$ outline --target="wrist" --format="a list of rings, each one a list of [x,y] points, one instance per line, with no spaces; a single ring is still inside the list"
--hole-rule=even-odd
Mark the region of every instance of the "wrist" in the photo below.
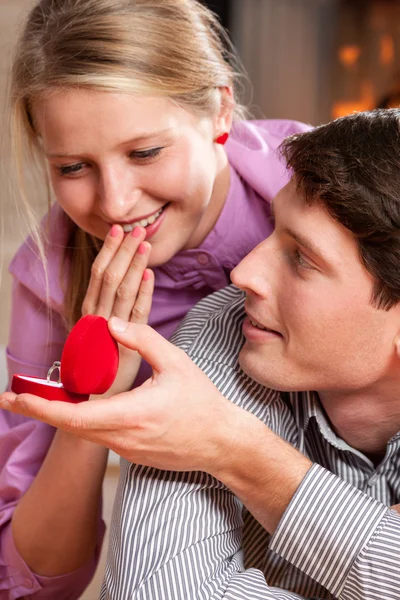
[[[246,467],[252,436],[262,423],[250,413],[240,408],[233,404],[229,403],[229,409],[224,413],[224,418],[218,420],[219,424],[217,430],[217,441],[215,445],[217,449],[216,458],[213,463],[212,470],[208,471],[211,475],[229,487],[236,481],[242,480],[242,472],[247,471]]]
[[[48,453],[49,458],[54,456],[56,461],[61,461],[66,464],[73,465],[78,469],[85,469],[92,466],[96,471],[103,471],[106,467],[109,449],[89,441],[71,433],[58,429],[55,434],[53,442]]]
[[[293,496],[312,464],[310,460],[277,435],[254,415],[235,406],[236,412],[231,414],[233,418],[229,425],[231,433],[221,442],[220,459],[213,475],[231,490],[243,503],[246,507],[270,533],[274,531]]]

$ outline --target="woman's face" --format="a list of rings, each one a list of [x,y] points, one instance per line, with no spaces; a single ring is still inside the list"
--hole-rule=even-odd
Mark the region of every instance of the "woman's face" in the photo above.
[[[121,224],[127,232],[139,224],[146,227],[148,239],[152,246],[150,266],[162,265],[180,250],[196,247],[201,243],[215,224],[229,189],[229,170],[226,155],[222,147],[214,143],[215,137],[223,132],[221,117],[208,118],[197,116],[164,97],[143,97],[124,94],[83,90],[62,90],[53,93],[33,104],[33,116],[49,166],[52,183],[56,198],[64,210],[79,227],[103,240],[113,224]]]

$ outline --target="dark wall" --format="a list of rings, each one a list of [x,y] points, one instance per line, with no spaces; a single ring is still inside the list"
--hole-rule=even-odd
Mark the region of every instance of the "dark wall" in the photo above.
[[[203,4],[207,5],[211,10],[219,16],[221,21],[225,28],[229,28],[230,10],[230,0],[201,0]]]

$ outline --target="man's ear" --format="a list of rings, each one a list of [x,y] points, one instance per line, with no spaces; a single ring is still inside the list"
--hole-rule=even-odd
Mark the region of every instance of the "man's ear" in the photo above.
[[[232,126],[233,115],[235,104],[232,87],[224,87],[218,88],[219,97],[218,110],[214,120],[214,136],[215,138],[225,133],[229,134]]]
[[[394,341],[397,357],[400,361],[400,327],[399,330],[396,335]]]

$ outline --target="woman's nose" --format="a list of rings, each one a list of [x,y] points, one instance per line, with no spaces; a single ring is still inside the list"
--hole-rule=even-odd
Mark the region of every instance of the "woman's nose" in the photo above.
[[[140,201],[142,193],[137,181],[132,177],[132,174],[115,170],[110,170],[101,174],[98,193],[100,207],[102,212],[109,222],[117,222],[126,221],[133,212],[135,207]]]

